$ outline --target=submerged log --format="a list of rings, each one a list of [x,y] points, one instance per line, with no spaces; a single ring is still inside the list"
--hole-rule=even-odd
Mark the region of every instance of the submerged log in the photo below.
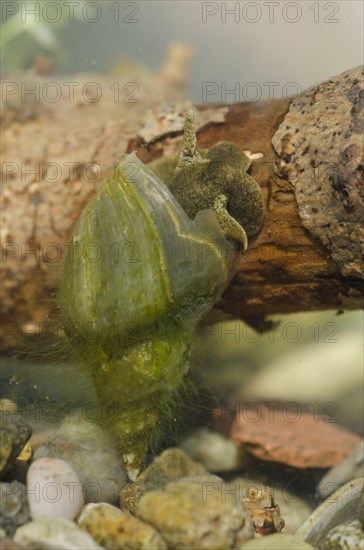
[[[210,104],[196,106],[196,116],[198,147],[209,147],[221,140],[228,140],[256,155],[250,172],[261,186],[266,207],[263,227],[239,262],[237,274],[215,308],[214,319],[237,316],[262,331],[267,325],[267,318],[273,314],[330,309],[357,309],[363,307],[364,289],[364,163],[363,159],[364,99],[362,68],[356,68],[309,89],[299,97],[255,103],[242,103],[230,105]],[[144,162],[175,153],[180,145],[185,103],[165,104],[170,98],[164,91],[170,88],[170,73],[164,68],[155,76],[138,76],[140,98],[136,103],[116,102],[113,80],[98,76],[102,97],[97,100],[85,102],[80,90],[93,79],[83,76],[74,101],[62,101],[55,105],[45,101],[33,104],[5,102],[4,121],[2,178],[4,182],[2,230],[2,320],[9,342],[15,326],[22,332],[36,323],[45,323],[55,306],[49,298],[55,291],[61,258],[74,223],[83,208],[99,187],[107,170],[126,152],[135,151]],[[178,90],[184,85],[179,74]],[[186,61],[180,50],[179,55],[185,67]]]

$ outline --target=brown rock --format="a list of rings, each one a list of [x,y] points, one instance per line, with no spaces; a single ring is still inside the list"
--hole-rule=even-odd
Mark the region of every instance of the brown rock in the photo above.
[[[119,509],[107,503],[87,504],[78,521],[80,527],[89,533],[97,543],[107,550],[113,550],[117,548],[122,548],[125,550],[166,550],[166,544],[156,530],[151,526],[130,514],[126,514]]]
[[[135,513],[139,501],[144,494],[150,491],[158,489],[163,489],[169,482],[176,481],[187,476],[196,476],[205,474],[206,470],[203,465],[190,459],[189,456],[177,448],[169,448],[156,457],[153,461],[139,476],[135,482],[125,485],[122,489],[120,495],[120,506],[122,510]]]
[[[322,243],[338,266],[343,276],[363,278],[364,263],[363,259],[364,229],[361,223],[364,215],[362,170],[363,156],[362,136],[364,127],[363,94],[363,67],[354,68],[355,78],[347,71],[318,86],[313,86],[292,100],[289,112],[282,122],[272,141],[274,147],[282,159],[280,169],[292,183],[302,225],[309,231],[311,235]]]
[[[12,540],[7,538],[0,537],[0,548],[3,550],[22,550],[24,547],[16,543]]]
[[[32,432],[31,427],[24,422],[23,421],[20,416],[15,413],[8,413],[2,412],[0,419],[0,438],[1,442],[0,455],[0,477],[2,477],[11,467],[19,454],[29,439]]]
[[[252,410],[247,414],[242,414],[242,409],[239,409],[239,413],[231,427],[231,436],[236,445],[262,460],[284,463],[299,468],[329,468],[339,463],[351,453],[360,440],[359,436],[346,431],[315,416],[302,412],[299,407],[284,406],[278,410],[273,410],[264,405],[256,404],[253,415]]]
[[[163,490],[156,490],[145,493],[139,502],[137,509],[137,516],[154,527],[162,536],[170,550],[184,550],[197,549],[206,550],[219,549],[223,550],[239,548],[253,537],[254,532],[250,518],[243,508],[240,502],[234,502],[225,498],[225,485],[222,479],[213,475],[203,475],[183,478],[175,482],[168,483]]]

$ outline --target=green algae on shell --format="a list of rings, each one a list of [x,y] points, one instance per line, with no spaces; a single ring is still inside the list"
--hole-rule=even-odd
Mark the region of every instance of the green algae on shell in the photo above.
[[[235,250],[224,238],[212,210],[207,210],[199,213],[193,221],[189,218],[166,187],[133,154],[123,159],[115,171],[81,215],[74,229],[64,267],[64,274],[60,290],[60,305],[64,329],[91,371],[107,423],[118,435],[129,472],[139,469],[148,446],[151,434],[159,420],[162,410],[169,407],[169,398],[181,386],[188,361],[188,352],[196,325],[203,314],[209,310],[231,278],[234,270]],[[96,260],[87,256],[92,247],[101,255]],[[124,249],[133,246],[133,255],[121,258]]]

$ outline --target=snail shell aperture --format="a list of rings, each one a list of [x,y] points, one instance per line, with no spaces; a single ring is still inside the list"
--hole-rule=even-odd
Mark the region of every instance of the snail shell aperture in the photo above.
[[[231,279],[234,272],[236,245],[231,241],[226,240],[213,209],[200,210],[192,220],[163,182],[133,154],[124,157],[82,213],[73,231],[65,261],[60,290],[60,310],[64,330],[90,371],[99,397],[106,425],[117,435],[129,475],[133,480],[142,466],[152,435],[164,410],[169,408],[183,381],[194,331],[202,316],[211,308]]]

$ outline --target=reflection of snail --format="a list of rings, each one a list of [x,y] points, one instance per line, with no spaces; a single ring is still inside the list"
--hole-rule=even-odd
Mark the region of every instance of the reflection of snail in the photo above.
[[[194,329],[204,313],[210,309],[233,275],[235,254],[239,241],[246,249],[248,236],[258,231],[262,222],[263,206],[259,185],[245,173],[251,162],[235,145],[225,142],[215,145],[209,152],[197,153],[192,111],[186,117],[182,148],[174,172],[168,189],[155,174],[169,171],[165,164],[155,165],[154,172],[145,167],[134,154],[125,156],[81,215],[71,237],[60,289],[60,308],[64,329],[91,371],[107,424],[118,436],[130,477],[135,477],[141,467],[153,432],[163,411],[169,409],[186,373],[189,350]]]

